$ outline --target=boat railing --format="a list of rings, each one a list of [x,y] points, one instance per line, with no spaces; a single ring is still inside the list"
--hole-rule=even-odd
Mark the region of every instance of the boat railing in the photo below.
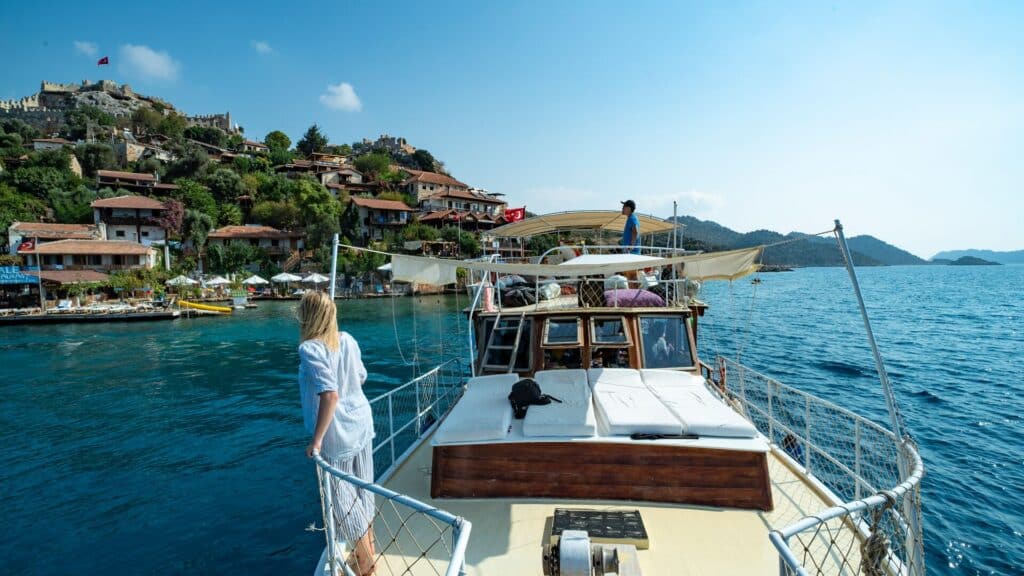
[[[333,519],[347,517],[348,510],[341,509],[344,505],[338,499],[338,482],[374,493],[374,513],[370,523],[374,536],[373,573],[378,575],[397,574],[441,574],[453,576],[463,573],[465,553],[471,528],[469,521],[381,486],[431,432],[461,394],[465,380],[465,367],[460,359],[451,359],[400,386],[370,400],[376,433],[373,450],[375,482],[366,482],[333,466],[319,455],[315,457],[319,481],[326,546],[319,574],[353,576],[355,542],[344,542]]]
[[[719,357],[717,367],[703,367],[735,406],[772,442],[775,453],[797,474],[805,478],[819,499],[830,505],[827,509],[810,511],[769,535],[780,555],[780,575],[830,573],[879,575],[884,574],[924,575],[920,483],[924,470],[918,451],[909,439],[900,439],[879,424],[832,403],[779,382],[730,359]],[[799,503],[806,508],[820,507],[820,502]]]

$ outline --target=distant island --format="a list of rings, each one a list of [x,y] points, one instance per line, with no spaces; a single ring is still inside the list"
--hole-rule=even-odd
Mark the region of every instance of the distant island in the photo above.
[[[1001,265],[1001,263],[987,260],[971,256],[964,256],[955,260],[949,261],[947,265],[958,266],[967,266],[990,265]]]
[[[712,221],[701,220],[692,216],[678,216],[677,221],[685,226],[681,233],[685,247],[705,250],[732,249],[771,244],[791,239],[804,238],[806,234],[795,232],[784,234],[768,230],[759,230],[747,233],[740,233]],[[765,266],[783,268],[829,266],[844,266],[843,258],[833,237],[813,237],[803,240],[765,248],[762,262]],[[929,262],[895,246],[868,235],[849,237],[848,242],[855,265],[862,266],[905,265],[925,265]]]
[[[1024,264],[1024,250],[1008,251],[999,251],[972,249],[960,250],[944,251],[937,254],[930,260],[934,263],[943,263],[939,261],[951,262],[965,256],[986,260],[990,262],[1001,264]]]

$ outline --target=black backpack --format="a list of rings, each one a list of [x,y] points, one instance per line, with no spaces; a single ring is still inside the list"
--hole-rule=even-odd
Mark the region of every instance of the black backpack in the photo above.
[[[550,404],[552,400],[561,404],[561,400],[549,395],[543,394],[538,384],[532,378],[524,378],[514,384],[508,398],[510,401],[514,414],[515,419],[524,419],[529,405],[545,405]]]

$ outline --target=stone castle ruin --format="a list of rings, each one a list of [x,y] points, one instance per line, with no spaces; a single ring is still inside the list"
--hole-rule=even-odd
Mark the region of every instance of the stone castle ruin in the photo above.
[[[174,106],[168,102],[159,98],[138,94],[127,84],[120,84],[111,80],[102,80],[95,82],[84,80],[80,83],[64,83],[50,82],[43,80],[40,85],[39,92],[22,98],[6,100],[0,100],[0,118],[17,118],[48,133],[56,131],[64,122],[64,113],[82,106],[93,106],[115,117],[127,117],[141,107],[151,107],[169,114],[175,112]],[[240,131],[231,122],[230,113],[186,117],[187,125],[216,127],[230,134]]]

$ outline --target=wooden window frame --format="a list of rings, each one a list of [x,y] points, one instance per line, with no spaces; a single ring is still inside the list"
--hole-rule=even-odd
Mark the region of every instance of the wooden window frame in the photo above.
[[[591,347],[598,348],[629,348],[633,346],[633,341],[630,334],[629,326],[624,315],[598,315],[590,318],[590,341]],[[621,324],[623,328],[623,333],[626,339],[624,342],[601,342],[597,340],[598,332],[596,322],[603,320],[618,320]]]
[[[583,319],[578,316],[566,316],[562,317],[551,317],[545,318],[544,325],[541,337],[541,348],[581,348],[584,346],[583,333]],[[570,321],[575,319],[577,327],[577,333],[576,340],[571,342],[548,343],[549,330],[549,325],[551,321]]]

